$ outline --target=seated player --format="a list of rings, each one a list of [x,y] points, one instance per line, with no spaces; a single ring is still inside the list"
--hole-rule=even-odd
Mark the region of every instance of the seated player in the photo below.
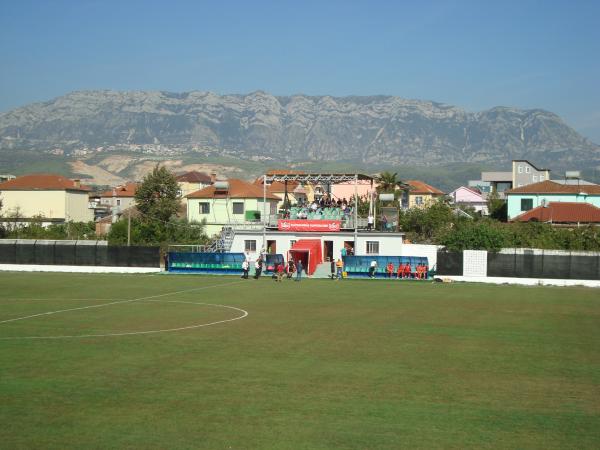
[[[393,262],[390,261],[387,265],[386,269],[388,277],[391,278],[394,272],[394,266]]]

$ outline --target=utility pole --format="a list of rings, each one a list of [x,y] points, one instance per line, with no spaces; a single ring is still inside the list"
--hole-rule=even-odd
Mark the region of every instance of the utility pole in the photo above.
[[[127,238],[127,246],[130,246],[131,225],[131,208],[129,208],[128,211],[128,219]]]

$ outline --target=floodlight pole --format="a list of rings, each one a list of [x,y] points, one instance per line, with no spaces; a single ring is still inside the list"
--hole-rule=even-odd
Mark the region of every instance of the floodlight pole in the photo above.
[[[263,177],[263,241],[261,249],[261,250],[264,248],[266,252],[266,219],[267,221],[266,212],[266,184],[267,186],[266,178],[266,174],[264,174]]]
[[[355,174],[354,185],[355,189],[354,190],[354,195],[355,199],[354,200],[354,254],[356,254],[356,251],[358,247],[357,238],[358,240],[358,193],[357,186],[358,178],[358,174]]]

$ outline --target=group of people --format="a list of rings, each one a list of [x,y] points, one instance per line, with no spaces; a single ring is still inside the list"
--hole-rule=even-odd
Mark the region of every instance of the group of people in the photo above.
[[[332,257],[331,262],[331,279],[334,280],[339,280],[343,278],[344,276],[344,264],[341,258],[338,258],[336,262]]]
[[[307,219],[310,212],[320,214],[327,208],[339,208],[344,215],[350,215],[353,211],[353,200],[348,201],[346,198],[336,200],[331,198],[328,194],[324,194],[318,201],[316,200],[312,202],[300,201],[296,206],[300,209],[297,215],[298,219]],[[289,210],[285,214],[289,219]]]
[[[301,260],[294,262],[291,258],[287,264],[280,262],[275,263],[273,270],[273,276],[275,280],[281,282],[285,275],[289,279],[291,279],[295,273],[296,275],[295,281],[301,281],[302,273],[305,270]],[[254,268],[255,272],[253,278],[256,279],[260,278],[263,270],[264,260],[262,253],[256,260],[254,264]],[[243,274],[241,278],[248,279],[250,270],[250,261],[247,257],[242,264],[242,268]]]
[[[400,263],[396,271],[394,265],[390,260],[386,267],[386,274],[388,278],[393,278],[395,273],[397,279],[407,279],[411,278],[416,279],[427,279],[428,275],[428,266],[425,264],[417,264],[415,267],[415,272],[412,272],[412,267],[410,263]]]

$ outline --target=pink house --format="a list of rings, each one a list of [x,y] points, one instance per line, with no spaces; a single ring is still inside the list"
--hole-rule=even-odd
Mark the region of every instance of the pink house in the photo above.
[[[477,189],[461,186],[447,195],[452,199],[452,203],[459,206],[466,206],[473,207],[478,212],[483,215],[488,215],[487,199]]]

